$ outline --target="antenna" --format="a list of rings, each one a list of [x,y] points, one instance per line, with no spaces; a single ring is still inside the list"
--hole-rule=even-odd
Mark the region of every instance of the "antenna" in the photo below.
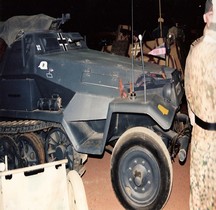
[[[132,44],[131,42],[132,48],[131,47],[132,53],[132,70],[131,75],[132,73],[131,78],[132,81],[131,82],[131,92],[130,94],[134,93],[134,60],[133,49],[134,45],[133,38],[134,29],[133,16],[133,0],[131,0],[131,36]]]
[[[143,74],[143,81],[144,85],[143,83],[144,89],[144,101],[146,104],[146,81],[144,67],[144,59],[143,54],[142,41],[142,37],[143,39],[142,35],[140,35],[138,36],[140,43],[141,57],[142,64]]]
[[[159,16],[158,21],[160,25],[160,37],[163,37],[162,22],[164,22],[163,17],[162,19],[161,5],[161,0],[159,0]]]

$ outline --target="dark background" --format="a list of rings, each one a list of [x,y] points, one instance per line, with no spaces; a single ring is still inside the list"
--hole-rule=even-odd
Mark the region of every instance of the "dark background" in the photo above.
[[[26,0],[0,0],[0,20],[4,21],[9,18],[16,15],[32,15],[42,13],[55,17],[60,17],[64,13],[70,13],[71,19],[64,27],[65,30],[72,31],[78,31],[83,35],[91,36],[93,34],[103,31],[116,31],[118,24],[126,24],[131,25],[132,20],[131,15],[132,8],[131,5],[132,0],[63,0],[59,1],[53,0],[34,1]],[[188,35],[189,39],[192,40],[196,38],[202,34],[203,26],[204,26],[202,16],[204,9],[205,0],[161,0],[162,14],[165,21],[164,25],[170,27],[178,23],[182,26]],[[150,32],[154,29],[159,26],[158,20],[159,14],[159,4],[158,0],[133,0],[133,17],[134,29],[137,33],[141,33],[145,30]],[[192,32],[194,34],[190,36]]]

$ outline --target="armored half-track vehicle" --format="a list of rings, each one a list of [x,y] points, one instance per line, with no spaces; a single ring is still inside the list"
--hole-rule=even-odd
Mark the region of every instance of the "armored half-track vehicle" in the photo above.
[[[57,29],[25,30],[21,28],[16,35],[14,41],[6,42],[8,46],[0,64],[0,162],[7,161],[8,169],[14,169],[68,158],[67,168],[83,173],[83,167],[88,155],[102,155],[107,148],[112,148],[111,167],[111,177],[113,188],[119,200],[126,209],[161,209],[168,199],[171,191],[173,177],[172,166],[172,159],[178,155],[181,162],[185,162],[190,136],[190,128],[187,115],[180,112],[181,103],[184,93],[180,72],[174,69],[149,63],[145,63],[138,61],[133,61],[129,58],[92,50],[88,48],[84,39],[79,33],[66,33]]]

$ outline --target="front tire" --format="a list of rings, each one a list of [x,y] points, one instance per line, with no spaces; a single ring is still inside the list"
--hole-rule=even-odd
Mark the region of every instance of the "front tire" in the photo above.
[[[115,145],[111,159],[111,177],[113,188],[121,204],[127,209],[158,210],[163,208],[169,197],[171,190],[173,177],[171,159],[168,150],[160,137],[156,133],[146,128],[140,127],[136,127],[126,131],[119,139]]]

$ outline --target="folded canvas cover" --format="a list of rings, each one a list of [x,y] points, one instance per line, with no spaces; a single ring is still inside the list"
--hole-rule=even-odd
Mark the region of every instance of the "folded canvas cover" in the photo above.
[[[2,38],[6,43],[9,47],[18,37],[18,36],[24,32],[28,31],[43,30],[49,30],[53,21],[55,20],[55,18],[42,14],[37,14],[39,15],[25,16],[14,16],[10,18],[4,22],[1,22],[0,27],[0,38]]]

